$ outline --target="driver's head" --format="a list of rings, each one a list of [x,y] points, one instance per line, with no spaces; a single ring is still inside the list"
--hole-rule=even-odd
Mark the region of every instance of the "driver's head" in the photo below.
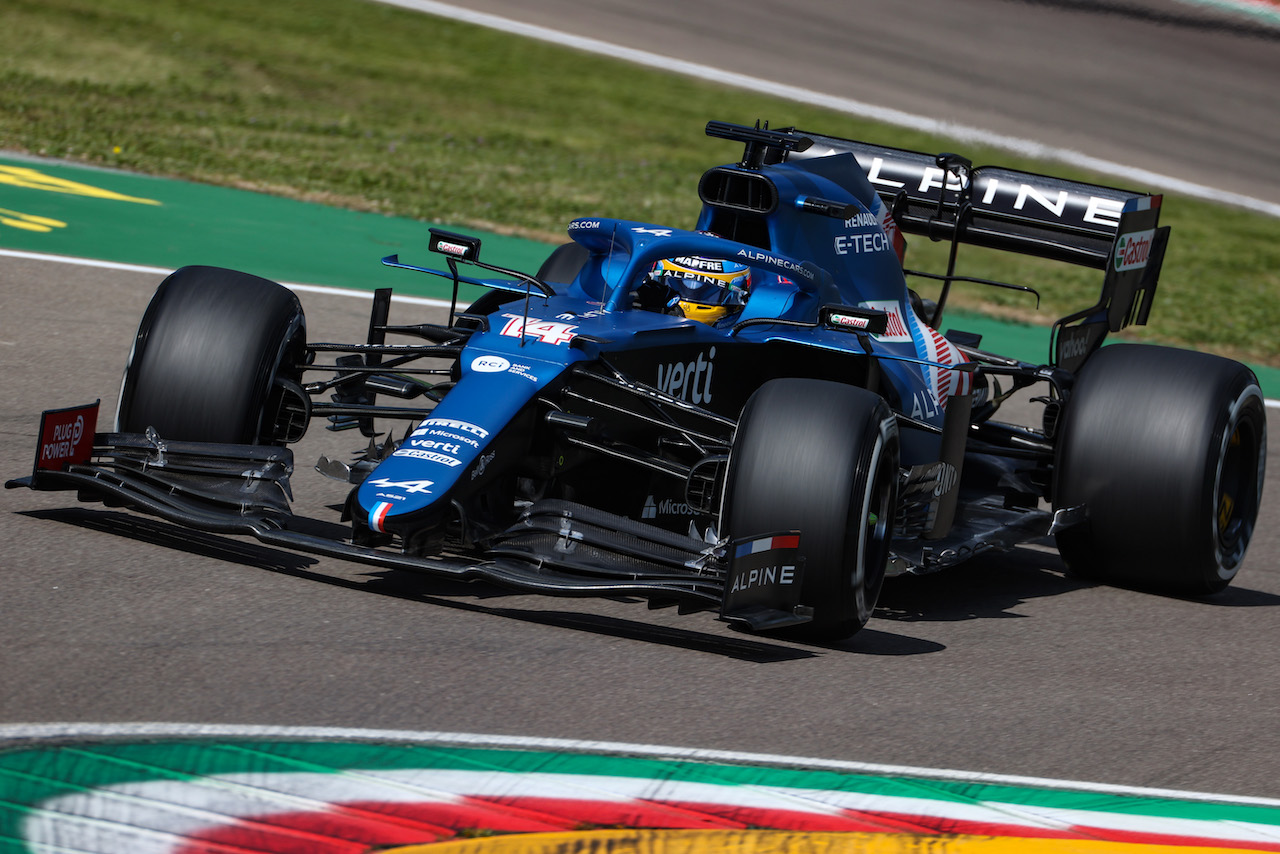
[[[650,275],[651,279],[668,287],[673,295],[666,305],[669,312],[710,324],[741,310],[749,293],[751,282],[750,268],[732,261],[692,256],[683,256],[656,262]]]

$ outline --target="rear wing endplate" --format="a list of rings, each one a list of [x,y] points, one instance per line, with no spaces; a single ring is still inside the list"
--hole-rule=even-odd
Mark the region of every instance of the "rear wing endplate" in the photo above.
[[[1074,372],[1100,346],[1108,332],[1117,332],[1131,324],[1146,325],[1156,289],[1171,228],[1158,226],[1162,196],[1131,197],[1126,203],[1121,215],[1111,253],[1108,258],[1102,291],[1097,305],[1058,320],[1053,326],[1050,347],[1051,363]]]

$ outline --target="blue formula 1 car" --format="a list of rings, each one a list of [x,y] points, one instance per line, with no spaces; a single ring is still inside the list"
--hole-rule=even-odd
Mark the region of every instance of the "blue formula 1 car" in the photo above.
[[[1240,566],[1258,514],[1265,462],[1265,405],[1254,375],[1237,362],[1195,352],[1129,344],[1102,346],[1108,334],[1147,320],[1170,230],[1158,224],[1161,198],[816,134],[711,122],[706,133],[744,146],[740,162],[707,170],[698,186],[703,209],[693,230],[602,217],[577,219],[536,276],[485,264],[476,238],[433,229],[429,243],[448,269],[413,268],[391,255],[383,263],[450,279],[490,289],[446,324],[391,325],[389,289],[376,292],[367,342],[350,346],[307,342],[302,307],[289,289],[245,273],[203,266],[180,269],[163,281],[144,316],[124,376],[115,432],[94,434],[85,408],[45,413],[36,471],[7,485],[69,490],[206,531],[250,534],[263,542],[373,564],[563,596],[631,595],[685,610],[707,610],[748,629],[821,639],[847,637],[867,623],[886,575],[934,571],[985,553],[1053,535],[1071,571],[1104,581],[1206,595],[1226,587]],[[954,259],[961,243],[1025,253],[1104,270],[1099,301],[1053,325],[1045,365],[988,353],[975,334],[937,332],[950,286],[959,280]],[[290,449],[314,418],[369,436],[369,451],[354,463],[321,458],[320,471],[353,484],[343,512],[350,537],[330,540],[302,532],[289,508]],[[903,232],[951,242],[949,269],[931,276],[902,268]],[[997,413],[1009,394],[1034,386],[1043,415],[1035,429],[1001,421]],[[923,300],[907,285],[907,274],[934,279],[937,299]]]

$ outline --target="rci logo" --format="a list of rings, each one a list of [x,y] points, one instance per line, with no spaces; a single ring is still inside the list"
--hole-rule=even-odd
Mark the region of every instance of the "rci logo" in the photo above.
[[[507,359],[502,357],[493,355],[483,355],[477,357],[472,361],[471,366],[472,370],[482,373],[497,373],[509,371],[511,364]]]

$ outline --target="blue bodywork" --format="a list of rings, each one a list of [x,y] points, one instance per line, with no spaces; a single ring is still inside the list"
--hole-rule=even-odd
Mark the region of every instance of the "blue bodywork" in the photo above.
[[[165,280],[141,324],[134,351],[146,353],[157,328],[205,340],[211,350],[244,328],[245,372],[257,385],[228,389],[220,366],[179,358],[185,388],[219,388],[236,416],[215,438],[193,434],[167,363],[156,376],[131,362],[123,390],[143,382],[161,392],[127,432],[95,435],[96,464],[44,467],[8,486],[76,490],[206,531],[250,534],[265,543],[398,569],[564,596],[640,596],[653,607],[718,608],[723,619],[760,631],[803,628],[816,638],[846,637],[867,621],[885,574],[927,572],[1088,523],[1088,506],[1058,506],[1059,449],[1078,373],[1110,333],[1147,321],[1170,229],[1158,226],[1160,197],[996,167],[976,167],[960,155],[912,152],[818,134],[709,122],[707,135],[745,144],[740,162],[711,168],[699,180],[700,215],[687,228],[599,216],[572,220],[564,243],[534,275],[487,264],[478,238],[431,229],[427,249],[442,254],[448,269],[412,266],[391,255],[384,264],[448,279],[456,294],[447,324],[391,325],[389,287],[376,291],[365,344],[308,343],[300,303],[279,284],[220,268],[183,268]],[[958,280],[1034,293],[1025,286],[955,275],[960,244],[1016,252],[1106,271],[1097,303],[1056,321],[1049,335],[1049,362],[1035,365],[982,350],[979,335],[937,332],[950,286]],[[353,463],[321,457],[319,471],[353,485],[343,510],[350,537],[312,535],[289,511],[292,450],[314,418],[333,430],[360,429],[369,445]],[[951,243],[945,274],[903,269],[904,232]],[[737,288],[732,300],[710,305],[653,271],[661,260],[713,288],[727,269]],[[1042,384],[1040,427],[1000,422],[993,417],[1009,394]],[[209,281],[226,297],[216,331],[188,310],[205,304]],[[907,275],[929,278],[939,286],[932,303],[907,288]],[[487,290],[459,314],[455,298],[463,283]],[[389,419],[409,426],[382,434]]]
[[[706,346],[785,344],[835,353],[853,360],[875,359],[896,405],[916,419],[941,428],[949,390],[967,385],[967,376],[953,367],[963,361],[912,309],[894,238],[884,227],[883,205],[851,153],[771,167],[768,174],[783,202],[766,218],[769,247],[751,245],[713,235],[719,211],[707,205],[694,230],[610,218],[582,218],[569,223],[568,235],[587,252],[587,260],[571,283],[551,283],[556,296],[530,292],[527,314],[520,299],[489,315],[487,328],[471,336],[459,360],[460,378],[429,418],[359,487],[354,512],[380,533],[422,525],[436,507],[451,500],[456,486],[473,472],[504,428],[576,363],[677,344]],[[742,312],[716,327],[635,307],[636,295],[656,261],[679,256],[726,258],[753,268],[751,296]],[[889,327],[882,335],[858,336],[821,325],[820,309],[835,305],[885,311]],[[709,365],[676,387],[700,405],[714,369]],[[909,445],[907,463],[937,458],[937,437],[926,432]],[[805,207],[811,197],[845,206],[839,218]],[[510,280],[505,287],[519,290],[520,281]],[[461,279],[491,285],[493,280]],[[423,270],[448,277],[445,271]]]

